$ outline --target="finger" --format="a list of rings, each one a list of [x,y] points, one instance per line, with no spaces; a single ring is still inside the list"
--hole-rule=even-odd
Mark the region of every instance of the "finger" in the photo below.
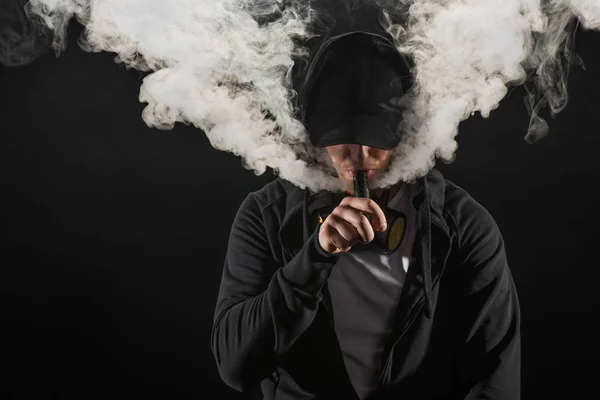
[[[342,219],[352,226],[352,227],[358,234],[363,242],[367,243],[371,242],[374,237],[374,231],[367,217],[359,211],[349,206],[338,206],[332,214],[336,219]]]
[[[334,253],[341,252],[346,252],[350,250],[352,246],[344,246],[344,245],[340,243],[338,243],[343,241],[339,235],[335,234],[333,234],[335,235],[329,238],[329,242],[335,247],[335,249]]]
[[[328,216],[329,221],[329,225],[334,228],[335,233],[340,237],[342,247],[352,246],[356,244],[361,238],[360,233],[355,226],[345,219],[339,215],[338,216],[339,210],[337,213],[333,213]]]
[[[358,198],[354,197],[349,199],[347,205],[360,211],[365,212],[371,215],[371,223],[374,229],[380,230],[380,227],[385,226],[381,230],[386,230],[386,219],[385,215],[383,211],[377,203],[373,200],[369,198]]]
[[[337,253],[346,251],[350,248],[348,246],[344,247],[344,241],[334,228],[330,225],[325,225],[325,222],[322,227],[323,232],[324,230],[325,239],[327,243],[327,247],[328,248],[324,249],[330,253]],[[326,222],[329,222],[329,219],[326,219]]]
[[[345,251],[348,251],[350,247],[345,245],[345,240],[342,238],[334,227],[330,225],[331,219],[328,217],[324,222],[321,228],[327,246],[325,250],[333,254]]]

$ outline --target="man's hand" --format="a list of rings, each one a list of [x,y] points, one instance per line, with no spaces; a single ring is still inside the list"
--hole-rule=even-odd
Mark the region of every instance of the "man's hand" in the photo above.
[[[323,249],[329,253],[335,254],[348,251],[355,245],[361,241],[365,243],[370,243],[375,237],[374,231],[383,231],[387,230],[385,213],[373,199],[348,196],[344,198],[341,202],[325,220],[322,224],[319,233],[319,243]],[[371,223],[364,214],[364,213],[371,215]]]

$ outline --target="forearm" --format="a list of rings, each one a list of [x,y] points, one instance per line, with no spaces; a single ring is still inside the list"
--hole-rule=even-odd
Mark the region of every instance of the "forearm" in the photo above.
[[[285,266],[276,270],[264,291],[255,296],[234,302],[222,300],[227,297],[223,284],[219,303],[222,307],[217,311],[212,334],[212,348],[222,379],[229,385],[237,390],[244,391],[257,384],[276,369],[278,356],[283,355],[312,322],[322,297],[321,289],[326,280],[333,265],[333,258],[325,255],[316,246],[314,232],[299,253]],[[235,281],[228,274],[226,265],[224,283]]]

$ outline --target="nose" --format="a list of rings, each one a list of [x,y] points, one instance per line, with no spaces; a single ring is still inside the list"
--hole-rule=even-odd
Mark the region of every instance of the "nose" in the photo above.
[[[350,155],[351,159],[355,161],[359,164],[363,163],[369,156],[369,149],[371,149],[367,146],[362,145],[358,144],[352,144],[350,147]]]

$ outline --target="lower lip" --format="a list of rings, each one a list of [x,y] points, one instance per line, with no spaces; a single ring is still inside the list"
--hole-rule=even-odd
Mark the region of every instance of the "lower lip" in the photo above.
[[[368,177],[372,177],[376,172],[376,170],[372,169],[367,169],[367,175]],[[350,177],[353,177],[356,171],[352,170],[347,171],[347,172]]]

